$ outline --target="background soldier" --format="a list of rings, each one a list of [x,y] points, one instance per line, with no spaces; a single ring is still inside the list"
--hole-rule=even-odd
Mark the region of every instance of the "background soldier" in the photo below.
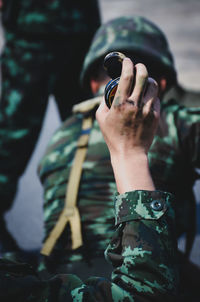
[[[0,107],[0,203],[0,253],[18,248],[6,228],[3,216],[5,212],[11,205],[16,192],[18,180],[24,170],[36,144],[42,125],[50,93],[55,96],[62,121],[70,114],[72,105],[77,101],[86,97],[78,84],[81,66],[92,37],[100,23],[98,4],[97,0],[90,0],[86,3],[80,0],[73,1],[57,0],[38,1],[32,0],[8,0],[3,2],[2,19],[5,31],[5,38],[6,44],[1,59],[2,83],[2,91]]]

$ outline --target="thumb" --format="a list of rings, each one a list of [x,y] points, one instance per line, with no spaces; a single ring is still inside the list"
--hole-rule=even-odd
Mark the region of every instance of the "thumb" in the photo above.
[[[109,111],[109,109],[106,104],[105,101],[105,99],[103,98],[96,112],[96,118],[99,123],[101,123],[101,120],[104,120],[106,116]]]

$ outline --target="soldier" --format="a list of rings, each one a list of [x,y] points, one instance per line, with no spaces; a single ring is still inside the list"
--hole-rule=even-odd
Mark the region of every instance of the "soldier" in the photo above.
[[[111,270],[103,261],[103,248],[105,244],[112,235],[113,214],[112,209],[112,195],[116,188],[108,150],[95,118],[95,111],[102,97],[108,77],[102,67],[102,61],[105,55],[111,51],[121,51],[129,55],[135,63],[141,62],[146,64],[150,75],[156,79],[159,85],[159,93],[161,100],[161,117],[158,129],[149,153],[150,167],[156,188],[174,193],[176,197],[176,233],[177,237],[187,232],[188,239],[185,253],[188,257],[195,229],[195,202],[192,188],[197,176],[194,168],[200,165],[199,150],[200,109],[196,108],[191,109],[180,106],[172,99],[167,101],[163,100],[165,92],[176,83],[176,73],[171,53],[166,38],[160,29],[151,22],[141,17],[121,17],[113,20],[101,26],[95,36],[85,60],[81,77],[83,85],[87,90],[91,89],[96,97],[73,107],[73,116],[65,121],[52,137],[46,152],[39,165],[39,175],[44,188],[44,199],[45,237],[42,253],[46,256],[39,269],[41,270],[47,269],[50,273],[59,272],[77,272],[76,268],[82,267],[80,274],[84,277],[99,270],[97,259],[101,258],[102,275],[108,275]],[[75,193],[73,197],[70,193],[73,189]]]
[[[113,273],[110,279],[91,277],[83,283],[76,275],[59,275],[49,280],[41,281],[33,270],[25,264],[18,264],[7,261],[0,261],[0,294],[1,302],[14,300],[39,302],[70,301],[102,301],[106,302],[129,301],[176,301],[178,284],[178,278],[176,260],[176,239],[174,235],[174,223],[173,196],[166,192],[156,191],[148,166],[148,151],[157,127],[159,118],[159,101],[157,97],[158,89],[157,83],[152,79],[148,78],[148,72],[143,64],[135,65],[136,72],[134,77],[133,63],[127,57],[123,62],[122,74],[113,104],[110,111],[103,100],[97,112],[97,118],[111,155],[111,161],[117,185],[118,194],[115,198],[115,219],[116,223],[114,236],[105,253],[108,260],[112,262],[113,268]],[[136,83],[133,88],[133,79]]]
[[[18,179],[22,175],[35,146],[39,135],[50,95],[54,95],[56,100],[61,119],[65,119],[71,111],[72,104],[76,101],[85,99],[84,93],[78,84],[81,66],[93,35],[100,24],[100,18],[97,0],[90,0],[86,3],[81,0],[72,1],[58,0],[35,1],[13,0],[3,1],[2,16],[6,44],[1,59],[2,83],[2,91],[0,107],[0,197],[0,226],[1,230],[0,241],[0,253],[18,248],[6,228],[3,216],[5,212],[11,206],[16,192]]]

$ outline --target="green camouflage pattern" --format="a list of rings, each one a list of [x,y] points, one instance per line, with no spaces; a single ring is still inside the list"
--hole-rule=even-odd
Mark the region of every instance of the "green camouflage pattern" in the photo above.
[[[172,55],[166,38],[163,32],[154,24],[150,21],[140,16],[127,16],[116,18],[102,25],[97,31],[93,39],[92,43],[84,61],[84,62],[81,74],[81,82],[87,89],[89,85],[89,77],[98,63],[102,65],[103,58],[108,53],[112,51],[119,51],[130,57],[130,53],[134,63],[138,63],[137,60],[142,60],[145,65],[144,59],[145,57],[147,62],[146,66],[153,70],[159,66],[158,72],[165,74],[170,82],[175,82],[176,74]],[[150,65],[150,61],[152,65],[152,69]]]
[[[30,1],[22,0],[6,0],[3,6],[3,15],[2,17],[4,26],[8,29],[16,32],[31,35],[39,34],[51,37],[61,35],[80,33],[87,34],[90,32],[94,33],[100,24],[99,21],[100,18],[98,4],[98,0],[88,0],[85,2],[81,0],[28,0]]]
[[[79,302],[83,301],[87,302],[92,301],[116,302],[141,301],[176,301],[179,280],[176,262],[176,239],[174,235],[174,216],[173,206],[174,202],[171,194],[159,191],[133,191],[116,196],[115,205],[115,220],[116,222],[114,235],[106,250],[105,255],[108,261],[112,262],[113,270],[110,280],[103,278],[95,277],[91,277],[83,283],[77,276],[64,274],[55,276],[49,280],[41,280],[38,276],[31,268],[24,264],[17,264],[3,260],[0,261],[0,297],[2,302],[14,299],[21,302],[26,301],[48,302],[53,301],[74,301]],[[158,200],[162,206],[158,210],[151,205]]]
[[[18,179],[22,174],[33,151],[40,133],[50,95],[54,95],[62,121],[70,114],[73,104],[79,100],[84,100],[86,96],[79,85],[79,79],[81,67],[92,37],[100,22],[97,1],[93,0],[86,4],[81,1],[31,1],[21,0],[19,1],[5,1],[5,10],[2,15],[9,19],[5,23],[5,36],[6,44],[1,59],[2,80],[0,110],[0,164],[1,168],[0,175],[0,215],[11,206],[17,187]],[[13,28],[9,26],[9,22],[14,22],[13,15],[14,11],[19,26]],[[64,20],[67,14],[69,19]],[[86,22],[84,27],[82,22]]]
[[[163,102],[159,127],[151,148],[149,154],[149,160],[151,173],[157,189],[167,191],[173,193],[176,198],[175,210],[176,212],[176,233],[177,237],[185,233],[189,234],[194,237],[195,233],[195,201],[192,188],[195,181],[198,176],[194,169],[200,167],[200,131],[200,109],[196,108],[191,109],[182,107],[172,100],[171,102]],[[116,189],[114,177],[110,161],[110,155],[97,122],[94,118],[93,128],[89,129],[90,133],[87,155],[82,168],[82,173],[77,202],[81,217],[83,241],[84,245],[79,249],[72,252],[71,248],[70,233],[69,228],[66,228],[56,245],[50,257],[45,258],[47,269],[51,271],[51,265],[58,266],[60,262],[65,263],[72,263],[78,261],[88,261],[98,256],[102,256],[105,247],[112,235],[113,231],[113,220],[112,197]],[[54,226],[64,205],[64,199],[70,171],[73,161],[78,139],[82,132],[81,127],[83,118],[90,113],[94,117],[95,112],[95,108],[87,112],[78,112],[64,122],[62,126],[55,132],[49,144],[46,152],[40,162],[39,169],[39,175],[44,188],[44,204],[45,238],[47,237]],[[192,243],[188,242],[187,250]],[[96,105],[96,98],[94,102]]]

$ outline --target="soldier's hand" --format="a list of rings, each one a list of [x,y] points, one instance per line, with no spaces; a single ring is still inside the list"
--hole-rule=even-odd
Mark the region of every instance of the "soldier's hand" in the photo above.
[[[160,109],[160,103],[157,96],[158,92],[158,86],[155,80],[148,78],[148,73],[146,67],[142,64],[137,64],[135,67],[135,76],[134,73],[134,66],[132,62],[129,58],[125,58],[123,61],[122,73],[112,106],[109,110],[103,101],[96,113],[96,117],[98,121],[105,140],[112,155],[123,153],[147,153],[152,142],[158,124]]]
[[[121,193],[134,190],[156,190],[149,170],[147,153],[153,140],[156,129],[158,124],[160,109],[159,99],[157,98],[158,86],[154,80],[148,77],[148,73],[146,67],[142,64],[137,64],[135,67],[136,74],[134,75],[134,66],[131,60],[127,58],[123,61],[122,73],[119,84],[110,111],[103,100],[96,113],[96,117],[98,121],[111,155],[111,161],[115,177],[118,192]]]

